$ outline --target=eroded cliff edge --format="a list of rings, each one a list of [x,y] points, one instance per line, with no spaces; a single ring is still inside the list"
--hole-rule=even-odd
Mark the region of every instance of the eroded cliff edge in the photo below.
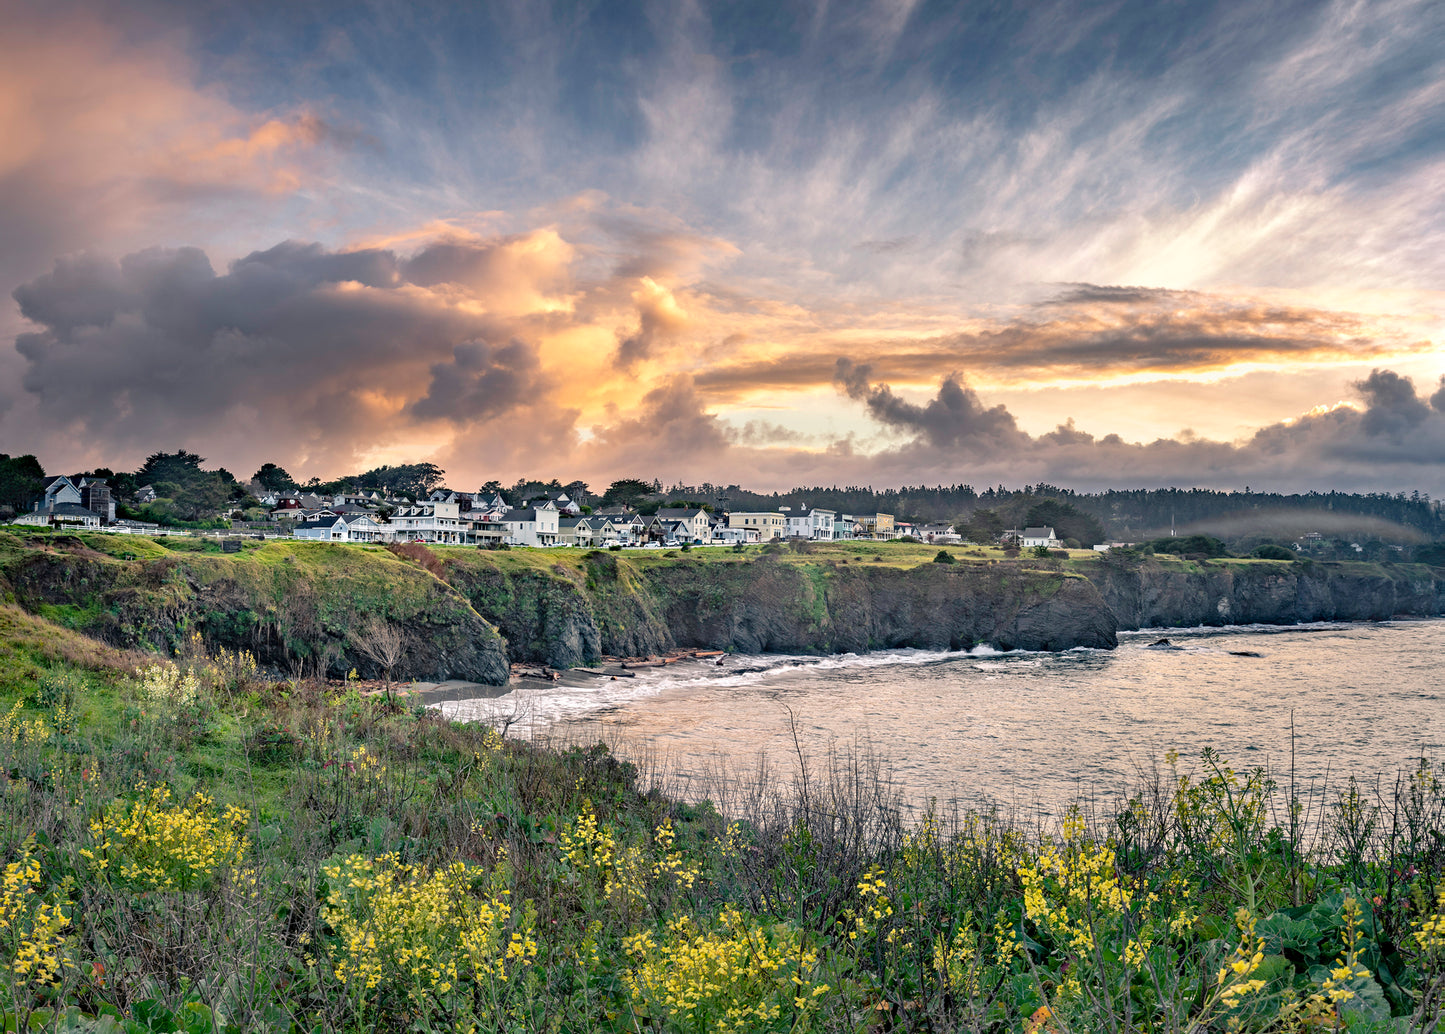
[[[1383,620],[1400,616],[1428,617],[1445,614],[1445,572],[1415,564],[1277,562],[1224,562],[1170,563],[1149,559],[1094,562],[1079,569],[1094,584],[1123,629],[1206,626],[1259,623],[1284,625],[1307,622]]]
[[[964,649],[983,644],[1000,649],[1056,650],[1113,647],[1120,628],[1378,619],[1445,614],[1445,572],[1417,565],[1162,561],[1146,557],[931,563],[932,549],[873,545],[869,557],[841,548],[808,554],[710,551],[705,555],[523,550],[499,553],[444,548],[411,561],[380,548],[291,542],[248,543],[241,554],[200,553],[198,544],[103,536],[39,536],[0,532],[0,597],[6,603],[113,644],[174,653],[195,633],[213,648],[246,649],[278,671],[380,674],[381,667],[364,645],[367,629],[385,625],[400,639],[394,677],[504,684],[510,661],[534,661],[562,667],[683,648],[821,654],[897,648]]]
[[[604,655],[638,656],[682,648],[813,654],[866,651],[886,648],[965,649],[984,643],[999,649],[1063,650],[1078,646],[1107,648],[1116,645],[1117,622],[1092,583],[1071,573],[1008,566],[924,564],[908,567],[840,563],[829,559],[789,562],[765,555],[639,563],[614,553],[588,553],[577,566],[525,567],[480,553],[448,556],[447,579],[507,638],[513,657],[565,667],[592,662]]]
[[[396,634],[394,675],[401,679],[462,679],[490,684],[504,684],[509,674],[506,644],[492,625],[475,612],[461,594],[425,569],[380,550],[316,543],[271,543],[235,556],[174,550],[148,539],[114,536],[26,537],[0,533],[0,598],[27,611],[113,645],[176,654],[195,633],[212,649],[250,650],[260,663],[280,672],[344,674],[356,668],[364,677],[381,677],[381,666],[366,650],[363,641],[377,629]]]

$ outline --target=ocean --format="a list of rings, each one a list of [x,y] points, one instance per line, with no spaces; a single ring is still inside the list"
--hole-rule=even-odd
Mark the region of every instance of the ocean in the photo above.
[[[1238,768],[1267,767],[1278,780],[1317,790],[1343,786],[1350,775],[1367,784],[1391,780],[1421,757],[1438,759],[1445,736],[1441,667],[1445,662],[1445,619],[1354,624],[1167,629],[1122,633],[1117,650],[1075,650],[1064,653],[892,651],[828,657],[731,656],[722,663],[688,662],[583,689],[523,686],[495,699],[442,704],[454,717],[513,720],[509,735],[607,743],[622,756],[646,757],[652,770],[665,772],[671,792],[708,797],[721,780],[746,779],[764,759],[777,772],[794,771],[797,755],[864,754],[879,760],[905,801],[917,806],[931,799],[975,808],[994,804],[1052,814],[1081,797],[1109,802],[1163,763],[1167,752],[1177,751],[1187,764],[1209,746]]]

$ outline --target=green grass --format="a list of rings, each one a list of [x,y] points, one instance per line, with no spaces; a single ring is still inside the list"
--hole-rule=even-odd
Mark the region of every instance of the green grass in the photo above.
[[[1427,951],[1414,937],[1445,883],[1445,772],[1425,763],[1379,799],[1348,782],[1298,799],[1262,772],[1231,769],[1218,755],[1164,764],[1115,810],[1078,811],[1061,826],[1014,825],[995,814],[925,812],[921,824],[904,826],[900,801],[869,758],[811,757],[807,782],[779,773],[720,787],[715,802],[684,802],[662,793],[666,772],[642,772],[598,747],[505,743],[489,730],[362,696],[346,685],[263,681],[239,659],[195,654],[180,663],[196,675],[196,693],[148,688],[131,675],[146,658],[113,650],[41,617],[0,605],[0,863],[34,858],[39,876],[9,883],[0,932],[0,1029],[205,1032],[424,1031],[690,1031],[715,1028],[730,1010],[747,1010],[744,1031],[1025,1031],[1044,1006],[1056,1031],[1291,1031],[1339,1028],[1364,1034],[1427,1034],[1445,988],[1445,944]],[[159,784],[171,787],[173,804],[199,791],[213,800],[193,814],[209,821],[229,804],[243,809],[244,865],[189,868],[207,843],[168,818],[148,847],[116,827],[103,837],[93,831],[101,815],[128,813]],[[387,855],[424,877],[458,864],[462,874],[445,909],[406,877],[363,892],[326,874],[343,863],[369,873]],[[464,909],[477,932],[483,905],[499,932],[466,960],[444,979],[416,969],[418,959],[458,958],[447,909]],[[58,961],[54,978],[35,983],[14,968],[25,941]],[[59,905],[69,919],[49,938],[33,939],[42,904]],[[334,967],[343,960],[376,965],[372,984],[342,983]],[[1334,988],[1349,988],[1322,1027],[1300,1020]],[[192,874],[181,890],[156,881],[178,871]],[[1347,982],[1326,984],[1343,960],[1352,968]],[[725,972],[707,961],[732,954]]]

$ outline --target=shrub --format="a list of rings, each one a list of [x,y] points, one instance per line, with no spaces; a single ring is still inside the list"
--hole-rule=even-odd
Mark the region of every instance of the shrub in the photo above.
[[[79,691],[84,688],[84,682],[79,673],[65,667],[55,667],[44,671],[36,683],[35,703],[41,707],[50,708],[61,705],[72,707]]]
[[[423,543],[415,542],[403,542],[401,543],[388,543],[385,548],[395,555],[415,562],[441,580],[445,580],[445,567],[443,561]]]
[[[1154,551],[1181,556],[1199,556],[1207,558],[1226,557],[1230,555],[1228,550],[1222,541],[1211,536],[1200,534],[1183,536],[1159,538],[1148,544]]]
[[[939,551],[933,559],[933,563],[952,564],[956,563],[955,557],[945,549]]]
[[[1252,551],[1251,556],[1262,559],[1289,561],[1296,559],[1296,555],[1293,550],[1287,547],[1272,543],[1266,543],[1257,547]]]

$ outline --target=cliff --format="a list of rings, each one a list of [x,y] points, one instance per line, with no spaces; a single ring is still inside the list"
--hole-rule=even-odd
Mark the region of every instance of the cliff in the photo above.
[[[507,638],[513,658],[540,661],[562,667],[588,663],[605,654],[635,656],[682,648],[824,654],[890,648],[957,649],[986,644],[1002,649],[1060,650],[1078,646],[1113,647],[1117,623],[1093,585],[1076,575],[1009,565],[919,564],[908,567],[840,563],[828,557],[801,561],[756,554],[647,562],[607,551],[584,555],[577,566],[559,562],[548,568],[521,567],[508,555],[454,553],[447,558],[447,579]]]
[[[112,536],[23,538],[0,532],[0,594],[27,611],[110,644],[172,654],[194,633],[211,647],[250,650],[261,664],[283,671],[344,673],[356,668],[363,677],[381,677],[381,668],[361,647],[368,630],[380,624],[399,632],[399,660],[392,675],[405,679],[463,679],[501,685],[508,677],[506,646],[499,635],[455,590],[419,567],[379,549],[363,551],[354,546],[273,542],[235,556],[174,550],[146,539]]]
[[[1397,616],[1437,616],[1445,613],[1445,577],[1423,565],[1247,561],[1162,562],[1150,559],[1094,562],[1079,568],[1100,592],[1122,629],[1250,624],[1287,624],[1327,620],[1382,620]]]
[[[248,543],[240,554],[222,554],[214,544],[100,535],[58,536],[0,532],[0,596],[31,614],[115,646],[174,652],[195,633],[213,648],[250,649],[261,663],[282,671],[381,674],[381,667],[364,646],[372,630],[389,628],[401,638],[396,678],[505,683],[509,661],[535,661],[566,668],[607,656],[639,656],[680,648],[821,654],[895,648],[964,649],[985,643],[999,649],[1057,650],[1114,646],[1119,628],[1374,619],[1445,614],[1445,574],[1416,565],[1175,560],[1104,556],[1065,561],[1002,561],[970,556],[954,564],[929,563],[936,549],[900,544],[846,544],[810,551],[680,553],[443,549],[407,560],[379,547],[289,542]]]

